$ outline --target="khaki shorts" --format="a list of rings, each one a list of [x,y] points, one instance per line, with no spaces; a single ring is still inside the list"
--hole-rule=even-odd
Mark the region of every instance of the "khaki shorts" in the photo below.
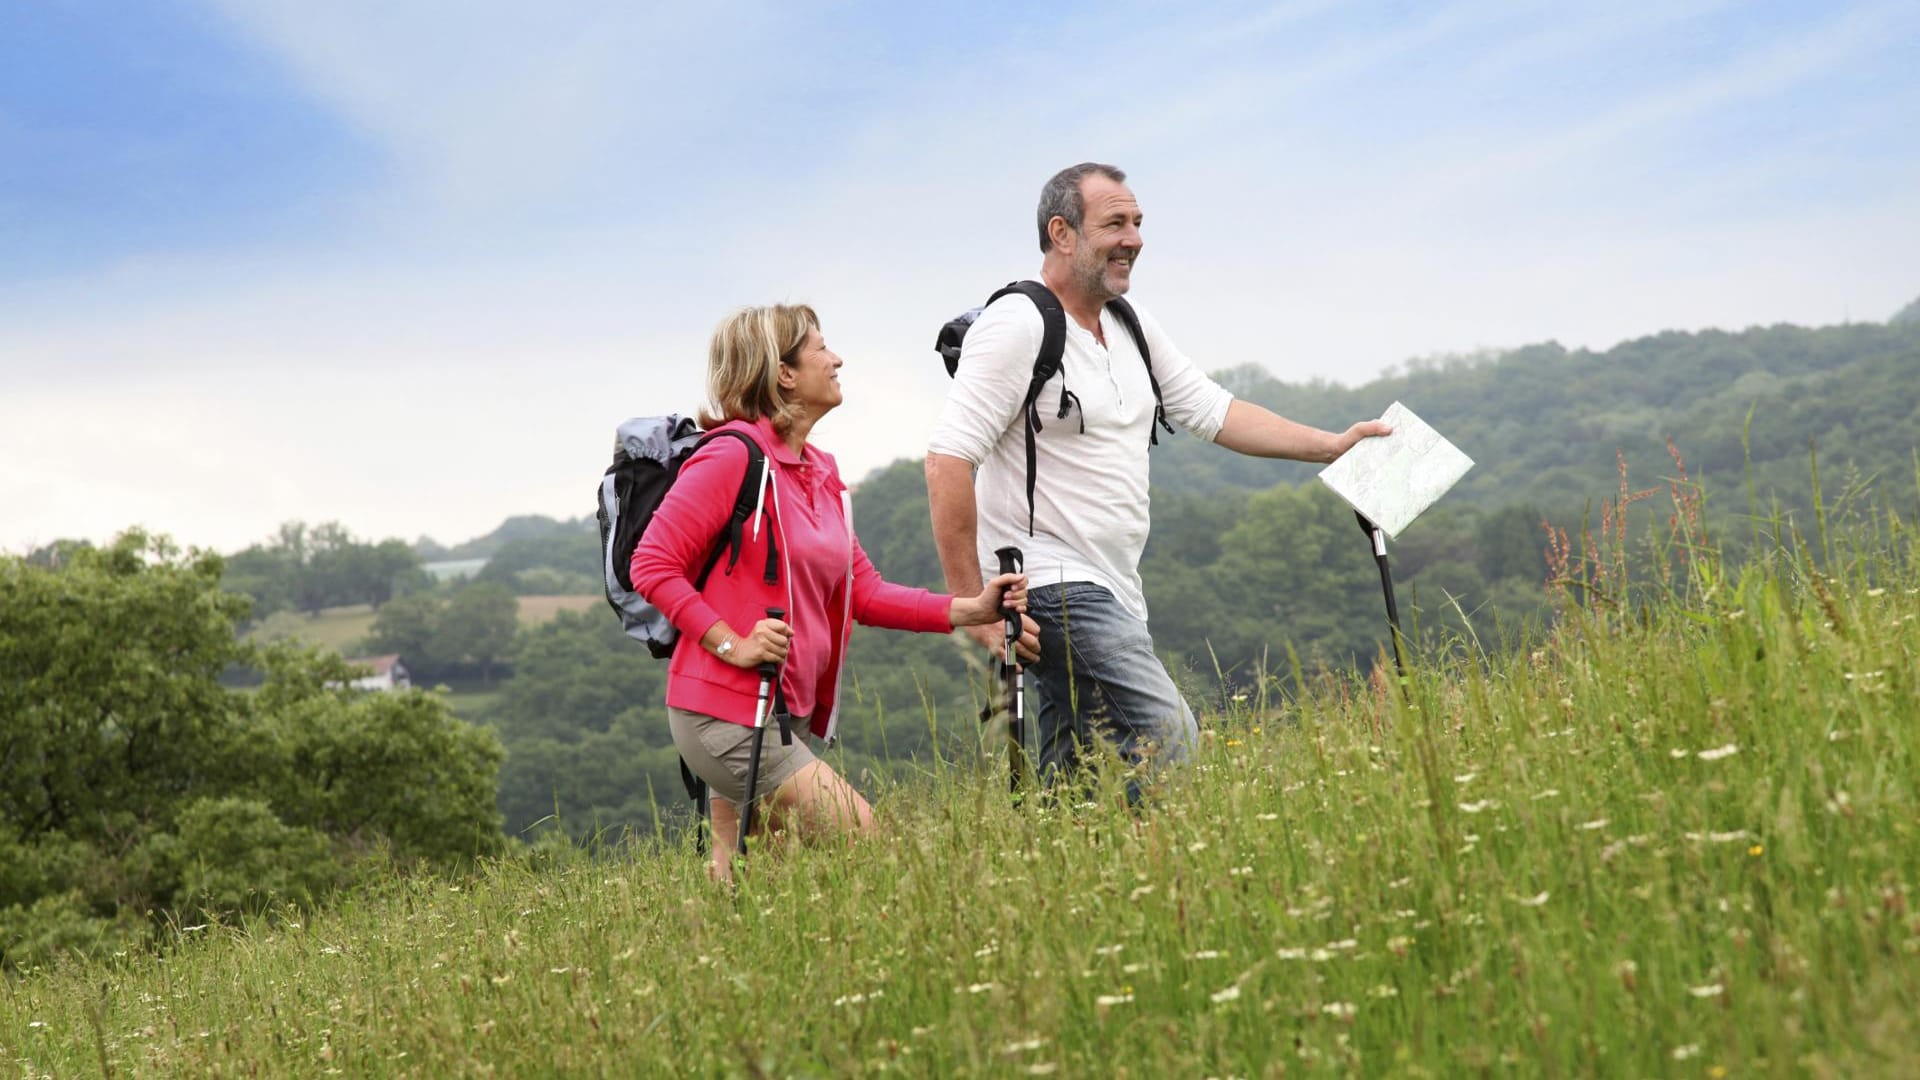
[[[667,709],[671,732],[677,751],[694,773],[706,782],[712,794],[723,797],[737,806],[744,805],[755,731],[752,727],[671,706]],[[797,716],[789,722],[795,738],[791,745],[782,745],[778,723],[769,718],[764,734],[756,795],[762,802],[816,758],[806,741],[807,721]]]

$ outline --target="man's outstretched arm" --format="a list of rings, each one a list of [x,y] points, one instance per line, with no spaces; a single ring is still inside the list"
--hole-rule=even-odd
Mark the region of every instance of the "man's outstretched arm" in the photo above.
[[[1219,445],[1246,455],[1321,463],[1331,463],[1362,439],[1391,434],[1391,427],[1378,420],[1362,421],[1337,434],[1291,421],[1255,404],[1235,398],[1229,405],[1225,419],[1214,441]]]

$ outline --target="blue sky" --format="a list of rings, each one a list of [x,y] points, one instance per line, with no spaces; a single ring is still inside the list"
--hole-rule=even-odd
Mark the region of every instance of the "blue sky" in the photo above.
[[[39,0],[0,8],[0,550],[145,524],[186,542],[235,549],[290,519],[339,520],[361,535],[465,539],[518,512],[578,515],[619,419],[698,404],[706,333],[730,306],[782,299],[813,301],[843,357],[848,404],[817,431],[850,476],[919,453],[945,379],[928,344],[941,320],[1036,265],[1031,206],[1046,175],[1079,159],[1125,166],[1148,218],[1135,295],[1204,367],[1259,362],[1284,378],[1359,382],[1412,357],[1553,340],[1598,348],[1660,329],[1882,319],[1920,292],[1920,6],[1912,3],[1536,2],[972,5],[710,3],[689,5]]]

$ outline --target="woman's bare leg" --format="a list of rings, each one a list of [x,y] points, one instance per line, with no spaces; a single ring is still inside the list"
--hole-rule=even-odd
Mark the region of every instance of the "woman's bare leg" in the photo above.
[[[771,807],[783,828],[790,822],[799,825],[799,832],[805,836],[853,834],[864,835],[874,830],[871,808],[862,796],[824,761],[814,760],[783,784],[774,794]]]
[[[709,869],[710,876],[717,882],[731,882],[731,863],[738,844],[739,811],[731,800],[710,792],[709,803],[711,861]]]

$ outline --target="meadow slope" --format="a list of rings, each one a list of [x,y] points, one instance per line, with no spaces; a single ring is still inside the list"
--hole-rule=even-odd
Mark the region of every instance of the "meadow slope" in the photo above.
[[[0,1066],[18,1075],[1128,1076],[1347,1075],[1913,1076],[1920,1072],[1920,806],[1916,801],[1920,590],[1909,529],[1885,518],[1868,546],[1779,538],[1772,556],[1734,576],[1670,547],[1644,593],[1622,586],[1627,562],[1604,553],[1557,567],[1581,603],[1535,651],[1419,658],[1408,683],[1320,676],[1293,700],[1247,700],[1211,722],[1196,762],[1162,786],[1145,812],[1129,812],[1111,773],[1081,801],[1010,803],[997,766],[939,763],[881,797],[882,836],[857,845],[768,851],[733,895],[709,883],[692,848],[639,842],[588,855],[544,848],[460,878],[396,878],[322,912],[240,927],[184,926],[165,955],[109,958],[14,976],[0,990]]]

